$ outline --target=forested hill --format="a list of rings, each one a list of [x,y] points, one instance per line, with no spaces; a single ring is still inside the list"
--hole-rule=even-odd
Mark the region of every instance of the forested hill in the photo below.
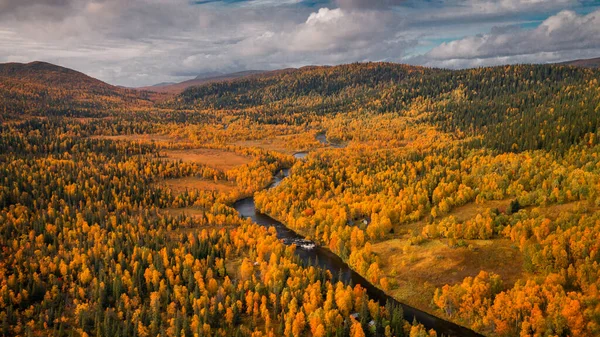
[[[220,109],[245,109],[244,113],[263,123],[305,123],[307,116],[361,111],[378,113],[393,112],[417,117],[420,121],[434,124],[446,131],[481,137],[484,145],[504,151],[519,151],[533,149],[564,149],[577,142],[587,133],[598,129],[600,117],[599,70],[556,65],[518,65],[459,70],[432,69],[389,63],[363,63],[329,67],[308,67],[267,77],[245,79],[190,88],[166,104],[171,108]]]
[[[417,80],[428,74],[440,73],[440,70],[389,63],[359,63],[330,67],[326,66],[320,67],[313,66],[279,72],[274,72],[264,76],[247,78],[226,82],[215,83],[189,88],[169,103],[174,107],[193,107],[223,109],[236,109],[264,105],[280,104],[287,106],[321,107],[319,112],[341,112],[337,109],[342,105],[354,103],[361,98],[383,95],[382,90],[410,80]],[[304,98],[311,98],[311,101],[305,101]]]
[[[25,114],[40,115],[97,116],[102,115],[111,110],[120,110],[130,106],[142,106],[150,104],[147,93],[116,87],[76,71],[44,62],[33,62],[28,64],[16,63],[0,64],[0,113],[7,115],[21,115]]]
[[[467,136],[478,136],[476,143],[503,151],[518,151],[534,149],[561,150],[581,141],[584,134],[598,130],[600,117],[600,70],[560,65],[522,65],[481,68],[456,71],[418,67],[391,63],[358,63],[331,67],[304,67],[189,88],[169,101],[160,103],[160,107],[172,109],[219,110],[236,111],[261,123],[274,124],[305,124],[320,115],[354,112],[371,113],[393,112],[412,117],[419,122],[433,124],[445,131]],[[59,115],[83,117],[103,116],[152,106],[148,93],[113,86],[76,71],[42,62],[26,64],[12,63],[0,65],[0,115]]]

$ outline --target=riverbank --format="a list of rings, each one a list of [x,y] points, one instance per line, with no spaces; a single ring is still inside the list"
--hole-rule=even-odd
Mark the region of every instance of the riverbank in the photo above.
[[[481,335],[467,328],[445,320],[398,301],[371,283],[362,276],[350,268],[340,257],[324,247],[316,246],[311,249],[298,247],[295,252],[305,263],[309,263],[328,270],[335,275],[340,275],[345,282],[361,285],[366,290],[369,297],[383,305],[389,302],[402,306],[404,313],[404,319],[410,322],[415,319],[428,329],[434,329],[439,335],[460,337],[481,336]],[[249,218],[254,222],[265,227],[274,227],[277,233],[277,237],[285,243],[290,244],[299,240],[306,240],[303,236],[290,229],[281,222],[256,210],[253,196],[236,201],[233,206],[242,217]],[[290,173],[288,168],[276,174],[273,181],[268,188],[273,188],[279,185]]]

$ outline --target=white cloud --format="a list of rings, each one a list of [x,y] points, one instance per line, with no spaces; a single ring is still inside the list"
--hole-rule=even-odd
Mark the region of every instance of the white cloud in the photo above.
[[[586,15],[578,15],[572,11],[562,11],[544,21],[536,28],[531,30],[521,29],[496,29],[488,34],[469,36],[462,39],[444,43],[434,48],[424,56],[432,64],[463,66],[468,64],[479,65],[488,63],[496,64],[500,61],[516,62],[531,59],[527,56],[543,57],[536,62],[550,61],[563,57],[567,54],[586,54],[582,51],[600,49],[600,10]]]
[[[403,0],[336,0],[336,4],[337,4],[342,8],[349,9],[347,8],[356,9],[354,8],[363,9],[384,9],[400,5],[407,1]]]
[[[311,13],[305,23],[306,25],[310,26],[314,26],[325,23],[329,23],[337,21],[344,17],[344,13],[340,8],[331,10],[328,8],[322,8],[317,12]]]
[[[391,54],[398,61],[407,48],[416,42],[397,34],[400,23],[392,21],[393,16],[382,12],[365,12],[323,8],[310,14],[303,22],[287,26],[283,29],[256,30],[255,34],[240,39],[237,43],[222,47],[219,51],[222,56],[217,60],[213,59],[207,51],[188,57],[186,65],[191,69],[208,60],[230,64],[250,64],[250,67],[263,69],[279,68],[312,64],[333,64],[359,61],[389,59]]]
[[[376,43],[387,38],[390,34],[390,29],[396,28],[389,20],[389,16],[384,13],[370,12],[345,11],[341,9],[334,9],[322,8],[317,12],[310,15],[304,24],[298,26],[296,30],[289,33],[289,40],[291,43],[282,46],[292,51],[326,51],[345,50],[356,48],[364,47],[370,43]]]
[[[478,9],[482,12],[492,13],[496,12],[510,12],[535,9],[540,10],[563,7],[570,5],[574,5],[579,2],[576,0],[501,0],[497,1],[493,0],[465,0],[463,5],[473,8]]]
[[[577,4],[577,0],[441,0],[435,2],[412,0],[332,0],[330,8],[311,8],[299,0],[259,0],[231,3],[222,2],[196,6],[185,0],[0,0],[0,62],[42,60],[73,68],[114,84],[136,86],[168,81],[181,81],[200,73],[214,71],[229,72],[252,69],[273,69],[316,64],[335,64],[359,61],[400,61],[407,55],[421,54],[444,39],[490,30],[495,25],[517,24],[524,21],[515,14],[556,12]],[[593,17],[564,12],[544,22],[548,31],[531,37],[527,31],[516,29],[494,29],[487,35],[469,37],[434,48],[427,56],[414,57],[409,60],[414,63],[457,67],[534,59],[534,55],[544,57],[538,61],[587,55],[598,45],[598,33],[584,29]]]

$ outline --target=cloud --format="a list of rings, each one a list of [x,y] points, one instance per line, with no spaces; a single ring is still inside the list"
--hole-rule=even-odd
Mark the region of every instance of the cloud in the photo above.
[[[291,43],[282,46],[292,51],[325,51],[346,50],[354,48],[363,47],[367,44],[375,42],[387,38],[394,26],[390,16],[381,13],[361,12],[347,12],[341,9],[334,9],[322,8],[317,12],[311,13],[306,22],[300,25],[293,31],[287,34]]]
[[[427,27],[432,25],[437,28],[454,25],[472,24],[471,30],[481,31],[481,27],[474,24],[483,25],[484,30],[489,23],[502,24],[508,22],[519,22],[534,18],[538,18],[543,15],[548,16],[556,13],[562,10],[581,7],[584,0],[430,0],[426,1],[418,0],[406,0],[399,10],[410,19],[414,26]]]
[[[578,0],[463,0],[462,5],[477,9],[482,12],[505,12],[507,11],[512,12],[526,9],[527,10],[535,9],[539,11],[572,5],[580,3]]]
[[[191,69],[199,67],[204,63],[219,64],[245,64],[255,68],[267,69],[314,64],[335,64],[359,61],[392,59],[399,60],[406,50],[417,42],[397,34],[401,22],[394,22],[394,17],[385,13],[350,11],[339,9],[322,8],[317,11],[309,14],[303,23],[290,25],[281,30],[265,30],[257,29],[255,35],[241,39],[236,43],[219,50],[219,56],[206,51],[189,57],[185,60],[185,65]]]
[[[0,0],[0,19],[11,18],[15,18],[24,19],[28,17],[28,13],[36,13],[37,16],[42,16],[50,20],[60,20],[70,13],[73,7],[77,5],[77,0],[49,0],[45,1],[35,0]]]
[[[26,8],[34,6],[39,6],[56,7],[61,8],[68,7],[72,4],[72,0],[49,0],[45,1],[33,0],[0,0],[0,12],[4,13],[13,12],[22,8]]]
[[[341,8],[346,9],[384,9],[399,5],[407,1],[404,0],[335,0],[336,4]]]
[[[491,63],[495,63],[499,60],[510,61],[511,57],[515,61],[529,59],[527,55],[534,55],[544,57],[537,62],[542,62],[556,59],[568,54],[584,54],[583,51],[600,49],[600,10],[586,15],[579,15],[572,11],[562,11],[542,22],[537,28],[529,30],[512,28],[508,30],[500,28],[493,29],[490,33],[470,36],[457,40],[443,43],[430,51],[424,56],[430,64],[441,64],[463,66],[470,63],[474,65],[485,64],[487,59]]]
[[[583,34],[585,21],[592,18],[572,13],[555,23],[548,21],[548,26],[558,26],[552,36],[544,38],[542,32],[532,38],[519,25],[534,15],[547,17],[563,9],[579,6],[577,0],[349,0],[238,0],[204,1],[200,4],[185,0],[0,0],[0,62],[43,60],[79,70],[113,84],[139,86],[161,82],[182,81],[199,73],[215,71],[230,72],[253,69],[273,69],[318,64],[335,64],[362,61],[402,61],[409,55],[412,63],[458,67],[497,62],[512,62],[531,59],[536,55],[544,60],[587,55],[594,49],[578,49],[597,45],[597,37]],[[513,35],[532,41],[540,40],[545,48],[535,49],[535,43],[519,42]],[[513,39],[511,44],[502,44],[503,39]],[[567,36],[574,36],[578,39],[570,42]],[[479,36],[472,32],[489,32]],[[458,39],[455,44],[447,42]]]
[[[199,73],[213,71],[230,72],[253,69],[272,69],[303,66],[310,64],[333,64],[372,60],[399,60],[414,42],[398,33],[402,23],[390,13],[329,8],[314,9],[293,1],[293,5],[271,5],[269,0],[239,2],[234,5],[215,3],[194,5],[184,0],[63,0],[57,0],[52,6],[40,5],[32,1],[19,7],[13,6],[11,15],[5,13],[0,22],[0,62],[42,60],[73,68],[114,84],[137,86],[167,81],[180,81]],[[47,7],[62,11],[62,16],[53,18],[46,16]]]

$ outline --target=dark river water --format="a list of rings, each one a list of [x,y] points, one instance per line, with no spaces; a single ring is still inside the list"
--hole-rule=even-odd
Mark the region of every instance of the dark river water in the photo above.
[[[384,306],[388,301],[402,306],[405,318],[409,323],[415,319],[429,329],[433,329],[440,335],[461,337],[482,336],[471,330],[427,313],[397,301],[372,284],[353,270],[338,256],[329,250],[318,246],[314,246],[302,236],[290,229],[280,222],[256,210],[253,196],[237,201],[233,207],[244,217],[252,219],[255,223],[267,227],[275,227],[278,237],[287,245],[297,243],[296,254],[306,263],[316,264],[320,267],[328,270],[334,275],[340,275],[345,282],[350,282],[354,285],[358,284],[365,288],[369,297]],[[270,188],[278,186],[289,174],[289,169],[284,169],[275,176]],[[300,152],[293,155],[297,158],[304,158],[308,153]]]

